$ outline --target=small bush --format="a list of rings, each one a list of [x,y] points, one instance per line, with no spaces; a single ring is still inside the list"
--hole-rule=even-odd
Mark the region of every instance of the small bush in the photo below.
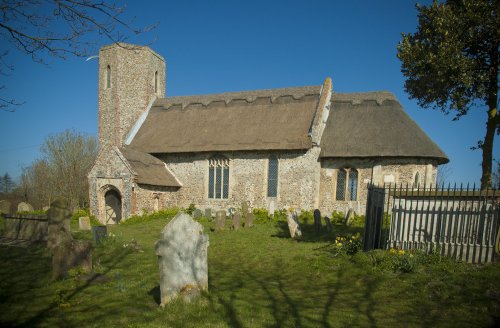
[[[302,222],[307,225],[307,224],[311,223],[311,225],[314,221],[314,216],[312,211],[309,211],[305,210],[301,212],[298,218],[300,223],[301,222]]]
[[[355,212],[354,214],[354,219],[353,219],[351,224],[352,226],[363,227],[365,226],[365,222],[366,218],[364,215],[357,215]]]
[[[168,208],[156,212],[150,213],[145,213],[141,215],[134,215],[130,217],[126,220],[120,222],[121,225],[127,225],[141,223],[153,220],[162,219],[168,219],[172,218],[179,213],[180,210],[177,208]]]
[[[270,221],[270,216],[269,218],[268,210],[263,208],[254,208],[252,211],[254,215],[257,222],[266,222]]]
[[[336,225],[343,224],[344,222],[344,220],[345,216],[343,212],[337,211],[334,210],[331,215],[331,222],[334,224],[338,224]]]

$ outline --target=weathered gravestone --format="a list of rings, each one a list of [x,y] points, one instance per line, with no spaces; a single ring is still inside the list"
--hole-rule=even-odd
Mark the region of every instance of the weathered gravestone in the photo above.
[[[193,218],[195,219],[199,219],[202,215],[202,213],[200,209],[195,209],[193,212]]]
[[[212,219],[212,212],[210,208],[206,208],[208,209],[205,209],[205,217],[210,220]]]
[[[225,226],[226,217],[226,213],[224,210],[220,210],[216,212],[216,219],[215,223],[216,225],[215,229],[216,231],[220,231],[224,230]]]
[[[247,213],[244,224],[245,228],[249,228],[253,227],[254,223],[254,216],[253,212],[248,212],[250,213]]]
[[[241,215],[238,213],[234,213],[232,219],[232,227],[235,231],[236,230],[240,229],[241,225]]]
[[[21,202],[18,204],[17,211],[18,212],[30,212],[34,210],[33,206],[30,204],[25,202]]]
[[[333,226],[329,217],[326,217],[324,218],[327,230],[329,232],[333,231]]]
[[[320,234],[322,229],[321,218],[321,213],[319,209],[315,209],[313,213],[314,217],[314,222],[315,230],[316,234]]]
[[[107,236],[107,226],[103,225],[99,225],[101,226],[92,226],[91,228],[93,239],[96,245],[99,245]]]
[[[3,214],[10,214],[11,212],[11,205],[10,201],[6,200],[0,200],[0,215]]]
[[[186,213],[178,213],[164,228],[161,233],[161,239],[155,243],[155,250],[158,257],[160,272],[160,278],[161,306],[163,306],[178,296],[181,296],[184,300],[188,301],[200,295],[201,290],[208,290],[208,276],[207,253],[209,242],[208,235],[203,234],[203,226],[199,223],[195,221]]]
[[[344,224],[348,226],[350,226],[352,223],[354,219],[354,211],[351,209],[349,209],[344,219]]]
[[[292,238],[302,237],[302,234],[299,223],[297,213],[293,212],[288,214],[287,221],[291,237]]]
[[[79,230],[83,230],[87,231],[91,230],[90,218],[88,217],[80,217],[79,220]]]
[[[47,245],[52,254],[52,261],[53,279],[58,279],[65,276],[70,269],[77,267],[81,267],[85,273],[92,271],[92,265],[91,242],[85,241],[73,240],[68,227],[71,214],[66,205],[62,200],[57,200],[52,203],[47,215],[48,221],[48,236]]]
[[[249,202],[247,201],[243,201],[241,205],[242,213],[243,216],[245,217],[245,216],[249,211]]]

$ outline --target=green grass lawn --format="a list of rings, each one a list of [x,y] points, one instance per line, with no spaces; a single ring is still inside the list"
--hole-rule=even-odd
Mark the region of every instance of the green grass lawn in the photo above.
[[[349,256],[336,254],[332,245],[336,236],[362,229],[336,226],[333,233],[315,237],[312,226],[305,225],[304,241],[289,240],[286,222],[281,221],[256,224],[254,228],[235,231],[212,232],[213,222],[203,222],[211,242],[208,251],[209,291],[197,300],[190,303],[175,301],[163,309],[159,307],[159,270],[153,244],[168,220],[159,218],[148,222],[110,227],[110,231],[115,235],[93,251],[94,270],[106,277],[105,281],[85,281],[75,269],[66,280],[51,282],[51,259],[49,253],[42,247],[22,248],[0,246],[0,326],[53,327],[340,327],[348,326],[379,327],[487,327],[499,324],[500,306],[500,265],[496,264],[480,266],[463,264],[431,256],[408,273],[391,270],[391,262],[398,256],[380,251]],[[77,232],[76,237],[90,239],[90,233]],[[133,247],[132,239],[136,240],[139,247]]]

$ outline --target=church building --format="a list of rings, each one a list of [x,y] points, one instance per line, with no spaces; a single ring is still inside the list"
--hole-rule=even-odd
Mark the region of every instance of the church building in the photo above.
[[[99,55],[98,112],[98,132],[99,154],[89,176],[91,213],[103,223],[112,224],[136,214],[155,211],[169,207],[187,207],[193,203],[198,208],[224,209],[240,207],[247,200],[252,208],[319,209],[327,215],[334,210],[346,212],[349,208],[362,215],[365,211],[368,183],[389,183],[425,186],[435,183],[438,165],[448,162],[446,155],[405,112],[393,94],[385,91],[354,93],[335,93],[329,77],[320,85],[190,96],[166,97],[166,64],[162,57],[148,47],[125,44],[114,44],[101,48]]]

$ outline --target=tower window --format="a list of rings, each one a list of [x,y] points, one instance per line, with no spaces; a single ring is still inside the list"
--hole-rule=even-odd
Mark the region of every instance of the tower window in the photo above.
[[[111,69],[110,65],[108,65],[106,71],[106,89],[110,88],[111,86]]]
[[[158,71],[155,71],[154,78],[154,92],[157,93],[158,93]]]

